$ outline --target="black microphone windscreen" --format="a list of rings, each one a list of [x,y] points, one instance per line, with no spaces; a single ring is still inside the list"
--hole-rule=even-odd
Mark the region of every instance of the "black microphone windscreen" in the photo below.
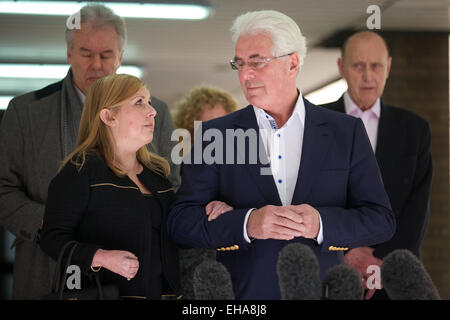
[[[281,294],[283,300],[316,300],[320,299],[321,289],[319,274],[319,264],[317,258],[311,248],[300,243],[292,243],[285,246],[281,251],[278,258],[277,269]]]
[[[356,270],[344,264],[340,264],[332,267],[326,274],[323,280],[322,290],[324,299],[333,300],[362,300],[364,291],[360,273]]]
[[[405,249],[400,249],[392,252],[383,259],[383,263],[381,267],[381,277],[382,283],[390,299],[395,300],[440,300],[439,292],[434,285],[431,278],[425,269],[421,261],[412,253]]]
[[[193,285],[195,297],[196,300],[233,300],[235,299],[230,275],[225,266],[219,262],[214,260],[206,260],[197,266],[194,272],[193,281]]]
[[[196,267],[201,263],[206,260],[210,259],[215,260],[216,258],[216,250],[205,249],[199,248],[180,248],[179,252],[180,266],[180,293],[185,300],[191,300],[195,299],[194,291],[193,286],[193,275]]]

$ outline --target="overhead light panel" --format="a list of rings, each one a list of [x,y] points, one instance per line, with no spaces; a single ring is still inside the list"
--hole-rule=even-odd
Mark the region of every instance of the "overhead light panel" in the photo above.
[[[14,96],[0,96],[0,110],[4,110],[8,108],[7,107],[11,99],[12,101],[13,97]]]
[[[198,1],[185,1],[185,3],[173,1],[160,2],[156,1],[152,2],[148,1],[124,2],[103,2],[101,3],[113,10],[117,14],[125,18],[142,18],[165,19],[175,19],[198,20],[205,19],[211,14],[212,6],[206,1],[196,0]],[[0,13],[15,14],[46,15],[69,16],[77,12],[85,5],[93,2],[63,1],[0,1]]]
[[[47,85],[55,81],[62,80],[66,75],[71,65],[65,64],[26,64],[0,63],[0,80],[4,79],[10,82],[14,79],[20,79],[21,87],[27,86],[29,81],[31,81],[31,86],[36,83],[31,80],[36,78],[39,84],[42,80]],[[143,73],[142,68],[131,65],[124,65],[118,68],[116,73],[121,74],[129,74],[142,79]],[[14,97],[9,95],[0,95],[0,110],[5,109],[8,105],[9,101]],[[5,91],[1,86],[0,85],[0,92]],[[33,90],[40,89],[38,88],[34,88]],[[11,90],[5,90],[10,92]]]
[[[69,69],[70,65],[66,64],[8,64],[4,63],[0,65],[0,77],[7,78],[42,79],[61,79],[65,77]],[[132,75],[141,78],[143,73],[141,68],[136,66],[128,65],[122,65],[117,71],[117,73],[124,73]]]
[[[316,105],[328,103],[333,102],[339,99],[343,93],[347,90],[347,84],[344,79],[340,79],[329,84],[325,86],[307,94],[305,96],[309,101]]]

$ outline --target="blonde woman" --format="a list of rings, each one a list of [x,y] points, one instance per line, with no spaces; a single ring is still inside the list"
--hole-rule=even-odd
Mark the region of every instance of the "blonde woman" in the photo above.
[[[50,184],[41,237],[41,248],[55,260],[64,244],[71,240],[76,240],[80,243],[74,253],[72,262],[80,267],[83,274],[87,275],[97,271],[103,284],[112,283],[117,284],[121,296],[160,299],[162,294],[176,294],[179,286],[177,247],[168,238],[166,230],[166,219],[173,196],[173,190],[167,178],[170,170],[168,162],[163,158],[149,152],[146,146],[152,141],[156,112],[151,105],[151,97],[146,85],[134,76],[122,74],[104,77],[91,86],[87,95],[81,120],[76,148],[62,163],[60,171]]]

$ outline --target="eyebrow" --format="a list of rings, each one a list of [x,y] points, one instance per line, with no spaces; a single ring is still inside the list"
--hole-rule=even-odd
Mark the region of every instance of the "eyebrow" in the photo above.
[[[100,53],[102,54],[108,53],[112,53],[115,52],[111,49],[107,49],[109,50],[105,50]],[[82,51],[91,52],[93,51],[87,48],[81,47],[80,50]]]
[[[376,61],[372,62],[368,61],[370,62],[360,61],[356,61],[352,63],[354,64],[352,65],[357,64],[371,64],[369,65],[375,64],[379,64],[384,65],[384,63],[382,62],[378,62]]]
[[[250,59],[260,57],[262,56],[259,54],[253,54],[249,56]],[[236,56],[235,55],[234,60],[243,60],[242,58]]]
[[[143,99],[147,98],[143,95],[138,95],[133,98],[135,99],[139,99],[139,98]],[[151,95],[148,100],[150,103],[151,105],[152,98],[151,100]]]

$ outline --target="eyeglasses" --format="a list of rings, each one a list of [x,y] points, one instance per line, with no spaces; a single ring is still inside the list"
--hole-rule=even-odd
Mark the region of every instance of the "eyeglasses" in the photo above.
[[[290,55],[293,53],[289,53],[284,55],[268,58],[257,57],[248,59],[249,60],[245,61],[242,59],[232,59],[229,61],[232,69],[235,70],[242,70],[246,63],[248,67],[254,70],[258,70],[263,68],[267,65],[266,64],[273,60],[285,57]]]

